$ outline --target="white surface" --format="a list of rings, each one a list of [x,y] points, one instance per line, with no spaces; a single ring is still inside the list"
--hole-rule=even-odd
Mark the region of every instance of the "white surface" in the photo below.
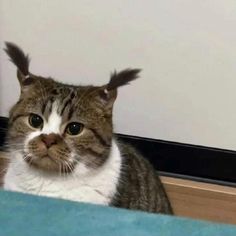
[[[32,56],[31,71],[38,74],[53,76],[64,82],[87,84],[87,83],[102,84],[108,81],[109,73],[114,69],[122,69],[128,67],[139,67],[143,69],[142,77],[131,85],[121,89],[115,107],[115,115],[116,131],[123,133],[188,143],[232,149],[236,150],[236,10],[236,2],[232,0],[184,0],[114,1],[110,0],[100,1],[55,0],[45,1],[40,0],[26,1],[0,0],[0,46],[3,47],[3,41],[12,41],[22,46]],[[15,75],[15,69],[4,54],[0,52],[0,115],[6,115],[10,107],[16,100],[19,93],[19,88]]]

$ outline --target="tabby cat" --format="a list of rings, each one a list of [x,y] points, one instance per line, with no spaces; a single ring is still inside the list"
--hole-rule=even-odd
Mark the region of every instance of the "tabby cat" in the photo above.
[[[138,210],[171,214],[171,207],[161,182],[156,172],[149,162],[130,146],[118,142],[113,134],[112,111],[114,102],[117,96],[117,88],[127,84],[138,77],[140,69],[129,69],[113,73],[108,84],[101,86],[77,86],[60,83],[53,79],[35,75],[29,72],[29,59],[19,47],[12,43],[7,42],[5,51],[17,68],[17,75],[21,89],[20,98],[10,111],[7,140],[10,156],[10,162],[4,178],[4,189],[71,200]]]

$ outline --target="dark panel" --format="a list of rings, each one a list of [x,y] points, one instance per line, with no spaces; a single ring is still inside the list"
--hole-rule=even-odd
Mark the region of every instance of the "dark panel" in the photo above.
[[[212,148],[201,146],[184,144],[180,143],[145,138],[126,135],[121,134],[117,134],[118,138],[123,141],[129,143],[141,152],[145,157],[149,159],[156,169],[163,172],[167,172],[166,174],[170,176],[174,174],[181,176],[188,176],[192,179],[195,178],[208,182],[214,182],[220,184],[224,183],[232,186],[236,186],[236,152],[234,151]]]
[[[8,119],[4,117],[0,117],[0,149],[1,151],[3,147],[2,146],[4,142],[6,134],[7,129]]]

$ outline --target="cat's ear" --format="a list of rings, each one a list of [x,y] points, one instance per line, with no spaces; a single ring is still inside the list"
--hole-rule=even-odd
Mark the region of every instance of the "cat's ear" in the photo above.
[[[35,80],[34,76],[29,72],[29,56],[24,53],[21,48],[20,48],[16,45],[15,44],[10,42],[6,42],[5,44],[6,46],[5,51],[9,57],[10,59],[17,68],[17,76],[21,86],[21,88],[23,88],[33,83]]]
[[[141,70],[139,69],[126,69],[117,73],[116,71],[111,74],[110,80],[108,84],[102,87],[101,92],[100,90],[100,95],[103,100],[107,105],[109,107],[111,107],[113,104],[117,96],[117,88],[128,84],[132,81],[138,78]]]

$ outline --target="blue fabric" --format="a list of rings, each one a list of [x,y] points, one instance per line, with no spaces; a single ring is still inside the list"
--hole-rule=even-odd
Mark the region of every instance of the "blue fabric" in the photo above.
[[[135,235],[136,236],[153,235],[157,236],[161,235],[166,236],[221,236],[236,236],[236,226],[230,225],[216,224],[212,223],[156,214],[151,214],[107,207],[73,202],[29,195],[4,191],[0,191],[0,236],[26,236],[51,235],[49,236],[60,235],[66,236],[73,235],[83,235],[88,236],[92,235],[115,236]]]

